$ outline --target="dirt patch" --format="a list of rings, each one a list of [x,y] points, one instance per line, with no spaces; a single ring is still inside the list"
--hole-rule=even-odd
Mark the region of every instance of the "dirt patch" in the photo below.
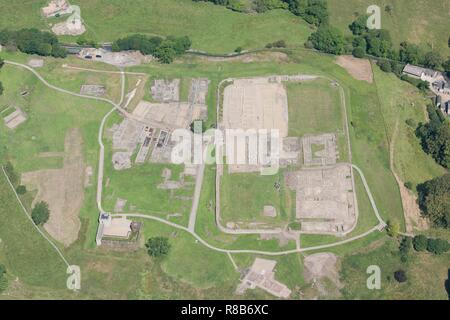
[[[320,279],[327,278],[331,280],[335,284],[340,286],[339,278],[339,274],[337,268],[337,258],[334,254],[330,253],[319,253],[310,255],[305,258],[304,263],[305,270],[304,275],[306,281],[311,282],[316,281]]]
[[[336,64],[342,67],[354,78],[358,80],[365,81],[369,83],[373,83],[373,74],[371,65],[369,60],[356,58],[352,56],[339,56],[336,60]]]
[[[22,176],[22,183],[26,185],[29,189],[37,189],[38,192],[33,202],[44,201],[48,203],[51,212],[49,220],[44,226],[46,230],[53,238],[67,246],[68,246],[77,240],[81,224],[78,215],[84,199],[84,176],[85,170],[82,152],[82,137],[79,129],[71,129],[67,134],[65,140],[65,145],[64,164],[62,169],[41,170],[37,171],[24,173]]]

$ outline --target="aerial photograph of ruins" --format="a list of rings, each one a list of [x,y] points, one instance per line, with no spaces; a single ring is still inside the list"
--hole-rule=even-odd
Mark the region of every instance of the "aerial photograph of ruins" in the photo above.
[[[0,0],[0,300],[50,300],[239,301],[241,308],[197,307],[190,304],[173,310],[176,314],[212,317],[241,314],[268,314],[259,301],[364,300],[450,300],[450,0],[346,0],[292,0]]]

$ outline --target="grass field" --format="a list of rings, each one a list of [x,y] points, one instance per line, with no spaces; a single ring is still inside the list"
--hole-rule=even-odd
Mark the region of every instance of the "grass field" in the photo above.
[[[401,178],[403,182],[412,182],[415,190],[416,185],[441,175],[445,173],[445,169],[438,165],[431,156],[427,155],[423,150],[418,139],[415,135],[415,127],[409,126],[406,122],[409,118],[417,125],[421,122],[425,122],[426,105],[432,102],[421,94],[411,85],[405,82],[399,82],[395,75],[383,73],[378,67],[374,67],[374,77],[376,86],[379,93],[380,104],[387,131],[390,138],[392,140],[396,122],[398,121],[398,130],[396,138],[394,151],[395,169]]]
[[[448,31],[448,18],[450,14],[450,2],[446,0],[435,0],[431,1],[425,0],[352,0],[348,1],[343,6],[341,0],[328,0],[331,24],[350,34],[348,27],[356,18],[355,12],[360,15],[364,14],[369,6],[375,4],[381,7],[381,28],[389,30],[395,44],[399,45],[402,41],[406,41],[419,44],[426,50],[434,49],[439,51],[444,57],[450,54],[450,49],[448,46],[448,39],[450,35]],[[391,5],[393,9],[391,13],[385,11],[386,5]]]
[[[401,262],[398,251],[398,241],[389,238],[385,238],[376,242],[365,250],[358,251],[348,255],[343,258],[341,272],[341,278],[346,284],[342,291],[345,299],[438,299],[447,300],[448,296],[445,290],[445,282],[448,278],[448,268],[450,261],[450,255],[435,256],[427,253],[417,253],[412,250],[406,263]],[[368,290],[366,285],[367,275],[366,270],[369,265],[376,265],[380,267],[381,271],[381,290]],[[405,271],[408,279],[406,283],[400,284],[393,278],[393,273],[400,269]]]
[[[132,33],[139,33],[164,36],[173,35],[179,36],[188,35],[192,40],[194,49],[217,53],[227,53],[232,52],[239,46],[245,49],[263,48],[267,43],[283,39],[289,44],[296,45],[302,45],[307,38],[310,32],[308,25],[303,20],[284,10],[276,10],[262,14],[252,15],[234,12],[223,7],[203,2],[194,2],[190,0],[135,0],[132,4],[119,0],[75,0],[70,3],[80,6],[82,18],[87,26],[86,37],[102,42],[114,40]],[[41,17],[40,9],[47,3],[43,0],[20,0],[12,3],[1,0],[0,5],[0,10],[3,16],[0,22],[0,29],[5,28],[36,27],[42,29],[49,29],[48,21]],[[63,40],[74,42],[75,37],[64,37]],[[21,12],[20,18],[16,15]]]
[[[343,132],[342,111],[339,88],[331,85],[329,80],[323,79],[318,79],[313,81],[307,81],[299,83],[289,83],[286,85],[288,94],[289,114],[289,136],[302,136],[306,134],[312,134],[331,133],[339,131]]]
[[[242,222],[246,223],[253,222],[263,222],[273,226],[286,224],[289,220],[295,210],[295,198],[290,191],[284,184],[284,175],[281,169],[277,175],[263,176],[259,173],[249,173],[229,174],[225,172],[222,178],[221,189],[221,215],[222,223],[233,222]],[[262,214],[264,206],[273,206],[277,212],[277,218],[266,217]],[[279,190],[274,186],[279,183],[281,186]]]

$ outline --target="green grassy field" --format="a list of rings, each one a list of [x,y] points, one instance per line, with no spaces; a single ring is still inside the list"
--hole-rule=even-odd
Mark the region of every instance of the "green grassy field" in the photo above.
[[[329,80],[323,79],[319,79],[312,81],[307,81],[299,83],[289,83],[286,85],[288,94],[289,114],[289,136],[302,136],[306,134],[313,134],[330,133],[339,131],[343,131],[342,110],[339,92],[339,88],[331,85]]]
[[[132,4],[119,0],[75,0],[70,3],[80,6],[82,17],[87,27],[86,37],[101,41],[111,41],[132,33],[139,33],[164,36],[173,35],[179,36],[188,35],[192,40],[194,49],[217,53],[227,53],[232,52],[239,46],[245,49],[263,48],[267,43],[283,39],[289,44],[296,45],[302,45],[311,31],[305,21],[285,10],[276,10],[262,14],[252,15],[234,12],[223,7],[203,2],[194,2],[190,0],[135,0]],[[0,22],[0,29],[5,28],[36,27],[42,29],[49,29],[48,22],[41,16],[40,8],[45,6],[46,1],[20,0],[13,2],[0,1],[0,10],[3,16]],[[74,41],[75,37],[64,37],[63,40]],[[20,18],[16,15],[21,12]]]
[[[450,255],[435,256],[427,253],[417,253],[412,250],[406,263],[401,262],[398,251],[398,241],[388,238],[377,241],[365,250],[356,251],[344,257],[342,261],[341,274],[341,278],[346,284],[342,291],[345,299],[438,299],[447,300],[448,296],[445,289],[445,282],[448,277],[448,268],[450,261]],[[381,290],[368,290],[366,285],[367,275],[366,270],[369,265],[376,265],[380,267],[381,271]],[[400,284],[393,278],[393,273],[400,269],[405,271],[408,279],[406,283]]]
[[[295,207],[295,200],[290,191],[284,184],[284,175],[281,169],[277,175],[263,176],[259,173],[249,173],[229,174],[225,172],[222,178],[221,189],[221,215],[222,223],[233,222],[242,222],[246,223],[255,222],[263,222],[272,226],[286,224],[289,220]],[[263,210],[264,206],[273,206],[277,212],[277,217],[273,218],[263,216]],[[279,183],[281,186],[279,190],[274,186]]]
[[[395,75],[383,73],[378,67],[374,67],[374,77],[376,86],[379,93],[380,103],[381,108],[386,127],[390,140],[392,140],[396,123],[398,120],[398,129],[394,144],[395,146],[394,151],[395,169],[401,178],[403,182],[412,182],[415,190],[416,185],[441,175],[445,173],[445,169],[438,165],[431,156],[427,155],[423,150],[418,139],[415,135],[415,127],[410,126],[405,122],[412,119],[415,124],[426,121],[425,115],[426,113],[425,106],[432,101],[421,94],[411,85],[405,82],[399,82]]]
[[[434,0],[431,2],[427,0],[352,0],[348,1],[343,6],[341,0],[328,0],[331,24],[350,34],[348,27],[356,18],[356,13],[362,15],[366,13],[368,6],[375,4],[381,7],[381,24],[382,28],[389,30],[395,44],[399,45],[402,41],[406,41],[419,44],[426,50],[435,49],[442,53],[444,57],[450,54],[450,49],[448,46],[448,39],[450,35],[448,29],[448,19],[450,12],[450,2],[443,0]],[[385,11],[386,5],[391,5],[393,9],[391,13]]]

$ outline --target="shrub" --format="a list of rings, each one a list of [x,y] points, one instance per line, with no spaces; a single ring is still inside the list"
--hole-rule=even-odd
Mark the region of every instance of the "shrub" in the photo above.
[[[407,189],[412,190],[413,190],[414,186],[412,182],[409,181],[404,184],[404,185]]]
[[[394,272],[394,277],[397,282],[402,283],[406,282],[407,281],[407,277],[405,271],[401,270],[398,270]]]
[[[365,49],[361,47],[356,47],[353,51],[352,53],[354,57],[359,58],[363,58],[365,55]]]
[[[390,62],[385,60],[382,60],[378,62],[378,65],[382,71],[387,72],[392,72],[391,62],[390,64]]]
[[[416,128],[417,126],[417,122],[413,119],[410,118],[405,121],[407,125],[413,128]]]
[[[438,255],[445,253],[449,250],[450,250],[450,245],[447,240],[441,239],[428,239],[427,250],[427,251],[432,253]]]
[[[32,211],[31,215],[32,219],[36,225],[41,225],[47,222],[49,218],[50,213],[47,202],[41,201],[36,204]]]
[[[22,195],[24,195],[27,191],[26,186],[22,185],[19,185],[16,189],[17,194]]]
[[[427,237],[423,235],[418,235],[414,237],[413,241],[413,245],[415,250],[421,252],[426,250],[427,249],[428,241]]]
[[[241,53],[243,49],[241,48],[243,47],[237,47],[234,51],[234,52],[239,53]]]
[[[153,237],[148,240],[146,244],[147,250],[149,255],[153,257],[157,258],[165,256],[169,253],[171,246],[167,238],[163,237]]]
[[[387,231],[388,235],[392,237],[396,237],[400,231],[400,227],[399,223],[395,221],[389,220],[387,223]]]

